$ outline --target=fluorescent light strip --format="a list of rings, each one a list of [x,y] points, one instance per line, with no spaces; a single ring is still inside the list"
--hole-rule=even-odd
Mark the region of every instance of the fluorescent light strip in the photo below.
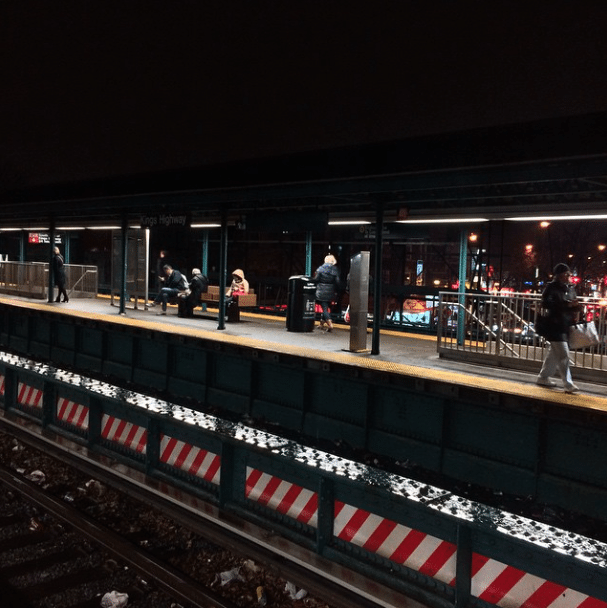
[[[607,219],[607,214],[595,214],[591,215],[587,214],[583,215],[579,214],[577,215],[570,215],[550,216],[546,215],[538,216],[531,216],[509,217],[503,218],[508,221],[546,221],[569,220],[580,220],[603,219]]]
[[[371,222],[366,220],[335,220],[327,222],[330,225],[358,225],[371,224]]]
[[[214,228],[221,227],[221,223],[203,223],[199,224],[191,224],[191,228]]]
[[[486,218],[429,218],[425,219],[419,219],[397,220],[396,223],[409,224],[436,223],[474,223],[485,222],[490,221]]]
[[[107,225],[105,226],[91,226],[87,227],[88,229],[95,230],[117,230],[121,229],[121,226],[113,225]]]

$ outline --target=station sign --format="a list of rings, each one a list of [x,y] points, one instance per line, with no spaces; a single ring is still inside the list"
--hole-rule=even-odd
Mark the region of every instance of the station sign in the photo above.
[[[33,244],[50,244],[50,233],[29,232],[28,235],[28,243]],[[62,243],[61,235],[55,234],[54,242],[56,245]]]
[[[142,215],[140,218],[140,224],[142,229],[167,228],[176,227],[185,228],[190,226],[191,222],[190,215],[187,213],[158,213],[160,214]]]

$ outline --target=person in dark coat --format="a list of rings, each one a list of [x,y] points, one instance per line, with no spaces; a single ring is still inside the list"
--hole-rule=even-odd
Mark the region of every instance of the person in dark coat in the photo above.
[[[177,270],[173,269],[170,265],[166,264],[163,268],[165,275],[164,286],[151,304],[152,307],[162,303],[162,311],[156,314],[162,315],[166,315],[167,305],[169,299],[177,297],[181,292],[185,292],[189,286],[184,276]]]
[[[548,351],[537,379],[537,384],[541,386],[554,387],[557,383],[550,378],[558,371],[564,385],[565,392],[570,393],[578,392],[579,388],[573,383],[570,367],[568,339],[569,327],[574,324],[581,308],[577,300],[575,289],[569,282],[571,275],[570,268],[565,264],[561,263],[554,266],[553,279],[546,287],[542,296],[542,305],[547,311],[548,321],[544,336],[549,343]]]
[[[340,273],[336,265],[337,263],[335,256],[329,254],[325,257],[324,262],[316,271],[312,279],[316,286],[315,299],[321,305],[322,310],[319,328],[330,332],[333,328],[333,324],[329,312],[329,305],[337,296],[337,294],[341,289]]]
[[[193,317],[193,311],[200,302],[200,298],[202,294],[207,292],[209,282],[207,277],[201,273],[201,269],[195,268],[192,271],[192,277],[190,281],[189,289],[188,289],[180,295],[178,307],[178,315],[181,317]]]
[[[66,279],[64,264],[64,260],[60,252],[59,247],[55,247],[52,261],[54,284],[58,289],[58,293],[55,302],[60,302],[61,295],[63,295],[63,302],[68,302],[69,300],[65,285]]]

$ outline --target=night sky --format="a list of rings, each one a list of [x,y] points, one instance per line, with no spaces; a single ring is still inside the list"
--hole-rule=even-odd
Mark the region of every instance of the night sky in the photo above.
[[[2,189],[196,166],[356,144],[396,140],[415,136],[603,111],[607,109],[607,38],[604,33],[606,11],[604,2],[518,3],[478,3],[446,2],[242,2],[94,0],[52,1],[4,0],[0,5],[1,93],[0,174]]]

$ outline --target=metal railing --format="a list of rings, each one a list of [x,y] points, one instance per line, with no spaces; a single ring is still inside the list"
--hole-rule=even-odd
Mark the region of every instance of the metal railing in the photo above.
[[[45,299],[48,293],[48,280],[49,264],[40,262],[16,262],[2,261],[0,265],[0,293],[32,298]],[[66,288],[70,297],[79,298],[93,298],[97,296],[98,288],[98,274],[96,266],[65,264],[64,268],[66,276]]]
[[[442,292],[440,297],[438,320],[438,351],[441,356],[481,363],[527,370],[539,368],[545,355],[546,341],[535,332],[536,321],[541,309],[541,294],[516,293],[503,295],[465,294],[462,299],[460,294]],[[601,382],[607,382],[607,361],[605,340],[607,336],[607,301],[597,298],[579,298],[584,307],[579,320],[594,323],[601,339],[597,346],[570,351],[571,366],[579,372],[578,376]]]

